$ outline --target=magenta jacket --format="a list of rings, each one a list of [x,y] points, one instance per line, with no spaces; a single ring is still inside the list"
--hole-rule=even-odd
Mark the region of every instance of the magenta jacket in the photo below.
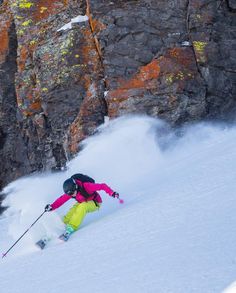
[[[92,200],[96,201],[98,203],[102,203],[102,199],[98,192],[96,191],[100,191],[102,190],[109,194],[111,196],[114,192],[109,186],[104,183],[98,184],[100,183],[95,183],[85,182],[87,183],[83,183],[83,186],[84,188],[91,196],[86,199],[78,192],[75,198],[77,201],[78,202],[80,203]],[[66,194],[64,194],[57,199],[51,204],[52,210],[54,210],[58,208],[70,199],[72,198],[72,197]],[[76,183],[81,186],[82,186],[82,185],[81,181],[77,180],[76,179]]]

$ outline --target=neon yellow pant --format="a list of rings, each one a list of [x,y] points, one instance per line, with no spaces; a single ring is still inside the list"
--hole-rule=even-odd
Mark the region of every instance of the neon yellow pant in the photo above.
[[[94,202],[95,201],[87,201],[89,202],[77,203],[73,205],[73,206],[63,218],[63,222],[66,224],[70,225],[74,230],[77,230],[81,224],[86,214],[92,212],[96,211],[99,209],[100,205],[97,206]]]

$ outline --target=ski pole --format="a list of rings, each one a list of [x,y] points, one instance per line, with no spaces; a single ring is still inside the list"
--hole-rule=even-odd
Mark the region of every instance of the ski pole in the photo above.
[[[31,225],[18,239],[6,252],[2,254],[2,258],[6,256],[8,253],[20,240],[32,227],[44,214],[46,211],[44,211]]]
[[[120,198],[118,198],[120,204],[123,204],[124,202],[124,200]]]

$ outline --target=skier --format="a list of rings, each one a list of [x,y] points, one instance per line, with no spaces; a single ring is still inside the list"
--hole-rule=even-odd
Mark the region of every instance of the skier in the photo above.
[[[98,211],[101,205],[102,201],[101,197],[97,191],[104,191],[111,196],[119,199],[119,194],[111,189],[107,184],[103,183],[97,183],[91,178],[85,175],[81,174],[75,174],[70,178],[65,181],[63,185],[64,194],[58,198],[51,204],[47,204],[45,207],[46,212],[52,211],[60,207],[66,202],[71,199],[75,199],[76,203],[74,204],[63,218],[63,222],[67,225],[65,231],[59,238],[65,241],[67,241],[72,233],[76,231],[80,226],[86,214],[91,212]],[[120,204],[124,201],[120,200]]]

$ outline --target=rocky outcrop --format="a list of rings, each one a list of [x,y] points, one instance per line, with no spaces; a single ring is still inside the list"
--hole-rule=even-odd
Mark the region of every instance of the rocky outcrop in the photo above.
[[[234,12],[228,1],[218,1],[191,0],[187,1],[140,1],[138,6],[136,1],[129,1],[124,4],[111,2],[110,7],[105,3],[93,1],[95,14],[98,19],[107,25],[106,29],[99,33],[99,38],[104,56],[105,72],[109,91],[106,97],[108,105],[108,112],[110,116],[117,116],[129,112],[145,113],[163,118],[174,125],[189,121],[202,119],[207,117],[224,119],[235,114],[235,51],[233,47],[235,43],[235,31]],[[102,11],[106,11],[105,16]]]
[[[235,11],[233,8],[233,1],[189,1],[188,10],[188,30],[191,37],[193,48],[196,58],[196,63],[198,67],[199,73],[202,77],[206,86],[207,117],[212,118],[219,118],[226,120],[235,117],[235,113],[236,75],[235,77],[236,68],[235,33],[236,24],[235,21]]]
[[[131,1],[79,0],[68,1],[64,0],[5,0],[0,2],[0,156],[2,163],[0,169],[1,186],[22,175],[36,171],[49,169],[60,170],[65,164],[67,160],[79,151],[79,142],[93,133],[97,126],[104,122],[104,116],[115,117],[129,113],[143,113],[166,120],[173,126],[204,119],[233,120],[236,111],[235,84],[236,58],[235,53],[235,1],[182,0],[178,1],[135,0]]]
[[[17,66],[16,62],[17,54],[17,39],[13,17],[8,6],[3,6],[1,8],[0,29],[0,78],[0,158],[1,162],[0,167],[0,188],[12,180],[28,172],[28,160],[25,154],[26,149],[21,132],[20,126],[17,120],[18,107],[16,102],[15,79],[15,75],[17,71]]]

